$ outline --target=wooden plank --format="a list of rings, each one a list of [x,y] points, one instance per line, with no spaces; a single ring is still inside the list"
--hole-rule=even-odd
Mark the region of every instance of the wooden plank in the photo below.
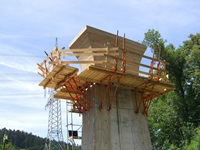
[[[52,51],[47,55],[49,56],[46,56],[46,58],[44,60],[41,64],[42,67],[46,61],[47,63],[47,60],[51,57],[51,53],[52,53],[58,48],[55,46]]]
[[[70,95],[64,95],[66,96],[60,95],[55,94],[54,97],[55,98],[60,99],[71,100],[71,99]]]
[[[44,74],[46,71],[47,70],[39,67],[37,68]]]
[[[48,72],[49,70],[53,65],[54,64],[49,64],[47,67]]]
[[[129,73],[134,74],[135,73],[139,73],[147,75],[152,75],[150,73],[139,70],[136,70],[127,66],[126,67],[126,73]],[[102,63],[106,65],[106,68],[115,66],[110,63],[103,62],[105,63]],[[123,67],[121,65],[117,65],[117,68]]]
[[[100,83],[100,82],[101,81],[97,80],[83,76],[78,75],[77,78],[77,79],[87,81],[87,82]]]
[[[89,52],[89,51],[93,52],[98,51],[105,51],[105,53],[108,49],[107,47],[105,48],[87,48],[73,49],[68,49],[58,50],[58,52],[81,52],[85,51]],[[116,51],[120,50],[119,49],[118,47],[112,47],[110,48],[109,48],[109,52]]]
[[[67,56],[65,57],[72,56],[104,56],[104,55],[106,52],[101,53],[103,52],[99,53],[100,52],[96,53],[90,52],[84,53],[86,52],[82,52],[78,53],[62,53],[59,55],[64,57]],[[110,54],[115,53],[113,54],[119,55],[118,51],[117,53],[111,52],[109,51],[108,53]],[[51,55],[57,57],[57,54],[56,54]]]
[[[64,94],[69,92],[73,94],[82,94],[80,92],[76,91],[75,92],[72,90],[69,91],[65,88],[60,89],[57,93],[63,93]]]
[[[152,60],[152,57],[151,57],[141,54],[134,52],[135,51],[126,50],[126,52],[132,54],[146,58]],[[155,58],[154,60],[156,60]]]
[[[147,59],[152,60],[153,59],[155,61],[160,61],[162,63],[166,63],[164,64],[169,65],[169,63],[162,60],[159,60],[155,58],[154,59],[151,57],[141,54],[138,53],[130,50],[126,50],[126,52],[131,54],[139,56]],[[122,52],[122,49],[118,49],[121,50]]]
[[[43,86],[44,89],[44,85],[48,82],[49,82],[50,79],[46,78],[43,79],[45,80],[42,80],[39,84],[39,86]]]
[[[68,64],[103,64],[104,61],[61,61],[61,64],[65,65]],[[51,64],[55,64],[58,62],[48,62]]]
[[[45,76],[39,72],[37,72],[38,74],[44,78],[45,78]]]
[[[80,74],[83,75],[84,77],[88,77],[89,76],[91,72],[87,69],[86,69],[79,74],[80,76]]]
[[[38,63],[37,64],[39,69],[43,70],[44,69],[46,68],[42,67],[43,66]]]
[[[69,73],[69,75],[66,75],[65,78],[62,78],[64,79],[59,82],[57,82],[57,86],[56,84],[55,89],[57,89],[61,87],[64,83],[68,82],[70,78],[71,77],[76,76],[77,76],[77,71],[73,71],[75,72]],[[72,86],[74,86],[73,83]],[[69,76],[70,76],[70,77],[69,77]]]
[[[130,74],[138,73],[148,75],[153,75],[147,72],[142,71],[133,69],[131,68],[126,68],[126,73],[132,73]]]
[[[140,66],[148,68],[150,68],[152,67],[141,63],[134,62],[129,60],[126,60],[128,66],[129,65],[133,65]],[[115,57],[113,55],[105,54],[106,57],[109,57],[114,59]],[[120,61],[123,61],[123,59],[121,58],[116,58]],[[153,67],[154,70],[159,70],[157,68]]]
[[[61,54],[59,55],[64,57],[67,56],[92,56],[90,55],[95,56],[104,56],[105,53],[66,53],[65,54]]]
[[[91,74],[90,72],[88,78],[93,78],[94,79],[98,78],[99,75],[101,75],[101,73],[93,71],[91,71]]]
[[[130,84],[135,86],[138,81],[137,79],[135,80],[134,80],[131,78],[121,78],[120,81],[122,83],[126,85],[126,84]],[[137,82],[136,83],[136,81],[137,81]],[[139,82],[140,82],[140,81],[139,80]]]
[[[101,72],[96,72],[95,70],[96,74],[94,78],[96,80],[102,81],[106,76],[107,76],[109,75]],[[108,79],[107,77],[106,79]],[[104,79],[104,81],[105,81],[105,80]]]
[[[161,92],[166,88],[172,89],[172,85],[167,85],[159,82],[151,81],[150,81],[146,78],[142,78],[138,76],[134,76],[134,79],[132,75],[127,76],[127,74],[124,74],[120,73],[122,76],[119,83],[117,80],[113,80],[112,83],[113,86],[118,86],[123,88],[134,89],[136,86],[141,92],[144,87],[145,89],[145,91],[148,92],[152,92],[160,94],[160,92]],[[85,77],[85,76],[81,74],[77,76],[77,78],[83,80],[98,83],[100,83],[100,79],[96,79],[88,77]],[[97,72],[97,74],[104,72],[105,72],[101,79],[106,76],[112,73],[111,71],[107,72],[106,70],[99,70],[96,68],[95,72]],[[150,82],[155,85],[159,85],[160,86],[155,86],[153,90],[152,87],[152,86],[146,88],[145,86],[147,82],[148,83]],[[107,84],[107,80],[103,80],[102,84]],[[86,71],[85,73],[87,73]],[[94,70],[94,67],[93,68]]]
[[[101,68],[97,66],[95,66],[93,65],[88,68],[91,70],[98,71],[107,73],[108,74],[112,73],[112,71],[108,69],[104,68]],[[148,81],[148,79],[144,77],[141,77],[137,75],[127,74],[126,73],[122,75],[125,77],[133,78],[137,78],[146,81],[144,80]],[[160,85],[168,87],[173,87],[173,84],[164,82],[162,82],[150,81],[159,85]],[[122,73],[118,71],[116,71],[116,74],[121,75]]]
[[[68,66],[58,65],[53,68],[53,69],[46,77],[39,85],[44,87],[45,88],[50,86],[54,88],[57,88],[57,84],[60,84],[61,82],[65,82],[63,81],[67,79],[65,77],[62,79],[58,79],[57,76],[58,78],[61,72],[61,76],[63,76],[62,72],[63,74],[63,70],[64,72],[67,68],[69,71],[68,70],[64,76],[69,77],[67,76],[69,75],[73,75],[73,74],[78,72],[78,70],[79,69]]]

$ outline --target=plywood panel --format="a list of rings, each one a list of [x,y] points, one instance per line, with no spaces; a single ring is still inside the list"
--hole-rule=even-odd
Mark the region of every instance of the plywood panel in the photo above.
[[[75,75],[78,71],[78,69],[73,67],[61,65],[62,64],[57,64],[59,65],[56,65],[50,73],[44,78],[42,82],[40,82],[39,86],[43,86],[44,88],[48,87],[49,88],[55,88],[60,84],[65,81],[67,80],[65,79],[69,76]]]

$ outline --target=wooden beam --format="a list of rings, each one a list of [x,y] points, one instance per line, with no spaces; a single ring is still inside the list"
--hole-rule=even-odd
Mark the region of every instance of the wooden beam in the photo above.
[[[46,56],[46,57],[42,63],[41,64],[42,67],[46,61],[47,63],[47,61],[51,55],[51,53],[52,53],[58,48],[55,46],[52,51],[47,55],[49,56]]]
[[[137,73],[148,75],[153,75],[147,72],[142,71],[133,69],[131,68],[127,68],[126,71],[126,73],[132,73],[130,74]]]
[[[136,52],[128,50],[125,51],[128,53],[133,54],[144,58],[152,60],[152,57],[147,56],[142,54],[140,54]],[[162,63],[166,63],[166,65],[169,65],[169,63],[162,60],[157,60],[159,59],[154,58],[155,61],[160,61]]]
[[[75,77],[79,80],[83,80],[88,82],[97,83],[101,83],[99,82],[101,81],[90,78],[82,76],[77,75],[79,76]]]
[[[102,72],[109,74],[113,73],[110,69],[102,68],[101,68],[97,66],[93,66],[95,65],[89,67],[90,71],[91,70]],[[150,82],[149,81],[147,78],[136,75],[130,74],[125,74],[127,73],[123,74],[123,78],[124,77],[136,78],[144,80],[144,83],[146,81]],[[155,84],[168,87],[171,88],[173,88],[173,84],[164,82],[150,81],[154,83],[152,84]],[[118,71],[116,71],[115,74],[118,75],[122,75],[122,73]]]
[[[70,95],[61,96],[56,93],[57,94],[53,95],[53,97],[59,99],[72,100],[70,96]]]
[[[66,54],[61,53],[60,56],[64,56],[62,57],[67,56],[104,56],[105,53],[64,53]],[[57,54],[53,54],[53,56],[57,56]]]
[[[42,67],[42,64],[41,66],[38,62],[37,64],[39,69],[40,67],[41,69],[41,70],[46,68]]]
[[[155,74],[153,74],[139,70],[136,70],[130,67],[126,66],[126,73],[131,73],[132,75],[134,71],[134,73],[139,73],[147,75],[153,75]],[[107,66],[112,67],[114,66],[114,64],[107,62],[102,63],[105,64]],[[117,65],[117,68],[120,68],[121,66],[122,65]],[[154,75],[156,76],[156,74]],[[161,77],[160,75],[159,77]],[[108,67],[106,67],[106,68],[107,68]]]
[[[80,92],[71,90],[69,91],[65,88],[63,88],[61,89],[60,90],[58,93],[58,95],[61,91],[61,93],[66,93],[70,92],[72,94],[83,94],[81,93]]]
[[[61,61],[61,64],[65,65],[68,64],[103,64],[104,61]],[[49,62],[49,64],[55,64],[59,62],[57,62]]]
[[[58,82],[55,88],[56,89],[60,88],[63,84],[64,83],[65,83],[71,78],[69,77],[77,76],[78,69],[76,70],[74,70],[74,71],[70,73],[66,76],[65,77],[62,81]]]
[[[127,65],[133,65],[140,66],[148,68],[152,68],[149,66],[144,64],[131,61],[130,60],[126,60],[127,63],[128,61]],[[114,59],[115,57],[113,55],[105,54],[106,57],[109,57]],[[123,61],[122,58],[117,58],[118,60]],[[157,68],[153,67],[153,69],[158,70]]]
[[[126,52],[132,54],[146,58],[152,60],[152,57],[151,57],[141,54],[134,52],[135,51],[126,50]]]
[[[103,68],[96,66],[93,65],[89,67],[89,70],[98,71],[103,73],[110,74],[114,72],[112,71],[111,70],[107,68]],[[122,72],[118,71],[116,71],[115,74],[118,75],[122,75]],[[131,77],[136,78],[139,76],[137,75],[130,75],[130,78]],[[129,75],[128,74],[125,74],[123,75],[128,77]]]
[[[105,48],[87,48],[73,49],[68,49],[58,50],[58,52],[83,52],[83,51],[87,52],[92,51],[90,52],[101,51],[107,51],[107,47]],[[108,49],[110,50],[109,51],[113,52],[111,51],[117,51],[120,49],[117,47],[112,47]]]
[[[45,78],[45,76],[39,72],[37,72],[38,74],[44,78]]]
[[[42,71],[44,73],[46,71],[42,66],[42,69],[39,65],[38,68],[38,69]]]
[[[65,66],[62,66],[53,76],[52,75],[50,79],[44,86],[45,89],[46,87],[49,83],[51,80],[52,82],[52,80],[55,76],[56,75],[60,73]]]

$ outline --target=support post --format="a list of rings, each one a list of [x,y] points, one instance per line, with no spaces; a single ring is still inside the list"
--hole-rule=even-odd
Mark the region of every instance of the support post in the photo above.
[[[110,105],[108,96],[104,102],[104,106],[100,112],[98,106],[100,99],[102,93],[98,91],[106,91],[106,87],[100,84],[96,84],[96,85],[89,89],[91,93],[91,106],[92,106],[91,110],[83,115],[83,120],[82,137],[83,135],[82,144],[82,149],[85,150],[145,150],[152,150],[151,144],[150,137],[148,129],[147,120],[146,116],[143,115],[143,109],[139,110],[138,114],[135,113],[136,105],[134,97],[134,93],[130,90],[124,89],[119,87],[116,93],[116,98],[112,105],[112,108],[109,112],[107,108]],[[114,93],[117,87],[110,87],[110,92]],[[137,92],[136,96],[139,100],[141,97],[141,93]]]

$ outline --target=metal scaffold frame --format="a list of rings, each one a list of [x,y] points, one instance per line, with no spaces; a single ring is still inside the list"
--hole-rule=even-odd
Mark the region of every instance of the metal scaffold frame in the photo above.
[[[67,100],[66,103],[66,117],[67,125],[66,123],[67,131],[67,138],[68,142],[66,143],[71,143],[72,147],[72,150],[76,150],[75,149],[77,143],[75,142],[79,141],[79,145],[81,143],[82,137],[81,138],[82,132],[82,125],[78,123],[75,123],[74,120],[75,116],[74,115],[79,113],[76,109],[75,110],[71,101]],[[80,117],[81,117],[80,113],[79,116]]]

